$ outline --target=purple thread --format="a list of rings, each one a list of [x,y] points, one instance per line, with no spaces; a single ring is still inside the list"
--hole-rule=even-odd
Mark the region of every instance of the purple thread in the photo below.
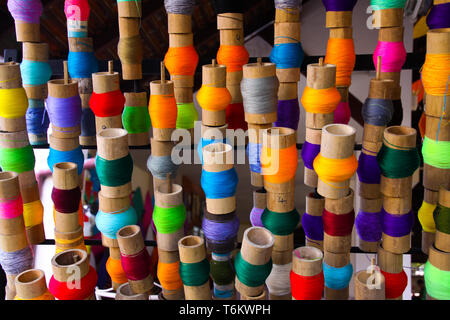
[[[297,98],[293,99],[287,100],[279,100],[277,110],[278,108],[277,119],[278,119],[274,124],[274,126],[279,127],[285,127],[297,130],[300,118],[300,114],[299,103]]]
[[[394,215],[387,212],[383,208],[381,212],[382,228],[382,232],[392,237],[400,237],[405,236],[411,233],[412,228],[414,221],[414,216],[412,210],[408,213],[403,215]]]
[[[309,169],[314,170],[313,165],[314,160],[319,153],[320,151],[320,144],[318,145],[310,143],[307,141],[304,142],[301,152],[301,156],[303,160],[305,166]]]
[[[224,221],[216,221],[208,220],[205,216],[203,219],[202,228],[204,232],[206,238],[212,243],[217,244],[221,244],[225,243],[236,236],[239,229],[239,225],[240,223],[238,218],[236,214],[232,220]]]
[[[369,155],[363,152],[362,151],[359,157],[357,172],[359,180],[364,183],[371,184],[379,184],[381,175],[380,169],[377,160],[376,156]]]
[[[322,216],[317,216],[309,215],[309,214],[305,212],[302,217],[301,222],[302,226],[304,230],[305,234],[309,239],[319,241],[323,241],[324,236],[323,223]]]
[[[253,227],[257,226],[258,227],[264,227],[261,220],[261,216],[264,211],[264,209],[253,207],[250,214],[250,220]]]
[[[355,219],[355,225],[359,238],[365,241],[370,242],[376,242],[380,240],[382,236],[381,219],[381,213],[379,212],[371,213],[373,212],[365,212],[360,210],[358,214]]]
[[[323,3],[325,7],[326,11],[352,11],[354,7],[356,4],[357,0],[322,0]]]
[[[81,121],[82,110],[81,105],[81,100],[79,96],[80,95],[76,95],[68,98],[56,98],[48,95],[47,102],[47,107],[46,107],[50,121],[54,125],[61,128],[65,128],[74,127],[79,125]]]
[[[431,9],[431,10],[426,19],[426,22],[430,30],[431,29],[450,28],[450,3],[444,3],[442,4],[434,5]]]
[[[8,0],[7,7],[8,5],[8,9],[15,20],[36,24],[39,23],[40,17],[42,13],[42,4],[40,0]]]

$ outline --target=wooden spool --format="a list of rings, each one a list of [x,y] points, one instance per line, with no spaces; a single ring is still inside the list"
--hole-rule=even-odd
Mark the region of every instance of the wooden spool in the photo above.
[[[101,189],[98,194],[99,210],[105,213],[114,214],[127,210],[130,206],[130,198],[129,194],[119,197],[110,198],[105,196],[105,193],[103,189]],[[109,248],[113,247],[118,248],[118,243],[117,239],[113,239],[109,238],[102,234],[102,245]]]
[[[450,252],[450,234],[445,233],[438,230],[436,230],[435,247],[440,250],[446,252]],[[441,188],[439,191],[439,204],[444,207],[450,208],[450,192],[449,188],[445,189],[446,188]]]
[[[15,279],[15,286],[18,299],[19,298],[22,300],[32,300],[41,296],[48,291],[46,284],[45,274],[42,270],[38,269],[29,269],[17,275]]]
[[[220,44],[223,45],[243,46],[244,44],[244,33],[243,29],[221,29],[223,30],[219,30],[220,38]]]
[[[381,210],[383,204],[383,200],[382,198],[370,199],[362,198],[361,196],[360,201],[360,210],[364,212],[371,213],[379,213]],[[369,242],[359,238],[358,245],[361,250],[365,252],[369,252],[376,253],[380,242],[379,241],[373,242]]]
[[[23,42],[23,60],[27,60],[48,63],[48,43],[41,43]],[[27,85],[23,84],[24,88],[27,94],[28,99],[35,99],[42,100],[47,98],[47,85],[45,84],[37,86],[31,85]]]
[[[305,277],[311,277],[321,273],[323,268],[323,258],[324,256],[322,252],[319,248],[311,246],[304,246],[295,249],[292,253],[292,271],[296,274]],[[293,296],[291,300],[296,300]]]
[[[322,128],[321,154],[324,158],[335,159],[345,159],[353,156],[353,151],[354,147],[356,130],[350,126],[342,124],[329,124]],[[319,176],[318,183],[317,192],[325,198],[336,199],[343,198],[349,194],[350,179],[342,182],[323,182]]]
[[[161,65],[161,80],[150,81],[150,89],[151,95],[164,95],[170,97],[174,96],[174,85],[173,81],[165,80],[165,71],[163,63]],[[172,134],[175,128],[157,128],[153,126],[153,138],[160,141],[171,141]]]
[[[273,63],[262,63],[258,62],[256,63],[251,63],[243,65],[243,77],[249,79],[261,78],[276,77],[276,65]],[[245,111],[245,121],[249,124],[271,124],[277,120],[277,105],[273,105],[273,112],[265,114],[252,114]]]
[[[300,20],[300,8],[296,7],[298,8],[275,8],[275,22],[299,22]]]
[[[373,12],[373,17],[372,26],[377,29],[379,28],[396,27],[403,26],[403,20],[404,8],[394,8],[393,9],[389,9],[377,10]]]
[[[332,267],[337,268],[341,268],[345,266],[350,263],[350,252],[344,253],[332,253],[325,250],[324,253],[324,263]],[[348,300],[349,296],[349,287],[341,289],[335,289],[329,288],[325,286],[325,300]]]
[[[352,11],[327,11],[326,14],[326,28],[335,28],[352,27]]]
[[[192,93],[194,85],[194,76],[188,75],[171,75],[171,79],[174,83],[175,95],[177,102],[193,102],[192,97]],[[169,32],[169,46],[174,48],[177,47],[184,47],[193,46],[193,33],[182,33],[170,34]],[[191,100],[187,101],[178,101],[183,97],[180,93],[184,93],[185,98],[181,100],[187,100],[187,98],[191,98]],[[185,88],[185,90],[180,90],[180,88]]]
[[[313,193],[309,193],[306,197],[305,204],[305,212],[312,216],[322,216],[322,213],[325,206],[325,199],[323,198],[318,198],[313,195]],[[323,240],[317,240],[309,239],[306,235],[306,242],[305,240],[306,246],[316,247],[322,251],[323,251]]]
[[[245,230],[242,241],[241,254],[242,258],[247,262],[253,265],[264,265],[270,260],[274,243],[274,238],[271,232],[265,228],[257,227],[252,227]],[[235,286],[237,291],[242,295],[250,297],[257,297],[261,295],[264,290],[264,285],[256,287],[250,287],[242,283],[236,275],[235,280]]]
[[[371,272],[364,270],[359,271],[354,277],[355,291],[355,300],[385,300],[385,279],[382,273],[375,269],[375,260],[373,257],[371,266],[372,268]]]
[[[378,38],[379,41],[388,42],[403,42],[403,38],[404,30],[403,26],[399,26],[397,27],[383,28],[379,29]],[[382,72],[380,73],[381,79],[389,79],[393,80],[395,85],[398,86],[400,85],[400,73],[402,72]]]
[[[135,293],[128,282],[122,284],[117,288],[116,293],[115,300],[148,300],[149,298],[148,294],[144,293]]]
[[[301,41],[300,37],[301,31],[300,22],[274,22],[274,46],[281,44],[286,43],[297,43]],[[297,83],[300,79],[300,68],[296,68],[280,69],[276,68],[276,74],[280,82],[292,82]]]
[[[55,228],[54,232],[55,236],[55,247],[57,253],[71,249],[76,249],[81,247],[84,243],[83,233],[83,229],[80,225],[75,230],[64,232],[59,231]],[[75,216],[75,219],[74,219],[78,225],[78,216]]]
[[[16,38],[17,42],[39,42],[40,40],[40,24],[38,23],[30,23],[23,21],[19,20],[15,20],[15,22]]]
[[[206,251],[204,241],[203,239],[197,236],[186,236],[178,241],[178,245],[180,256],[180,261],[183,263],[196,263],[200,262],[206,258]],[[186,300],[211,300],[210,283],[209,278],[203,285],[199,286],[190,286],[184,285],[184,291]]]
[[[151,150],[152,157],[153,156],[159,157],[164,156],[170,156],[172,152],[172,150],[174,146],[174,142],[170,141],[161,141],[157,140],[154,138],[150,138]],[[166,179],[160,179],[154,176],[153,177],[153,189],[156,190],[161,185],[165,183],[166,183]]]
[[[207,86],[219,88],[226,88],[226,66],[213,63],[214,64],[202,65],[202,85]],[[223,126],[226,122],[226,110],[213,111],[202,109],[202,124],[208,126]]]
[[[159,262],[164,263],[174,263],[180,260],[179,256],[178,247],[176,251],[168,251],[162,250],[158,245],[158,256]],[[184,300],[184,291],[183,287],[182,287],[177,290],[168,290],[163,287],[162,288],[162,294],[164,299],[167,300]]]
[[[125,92],[124,95],[126,100],[125,104],[126,106],[139,107],[145,110],[145,112],[148,112],[147,101],[147,96],[146,92],[132,93],[134,92]],[[149,144],[149,133],[147,130],[146,132],[136,133],[128,133],[128,142],[130,146],[143,146]]]
[[[262,293],[257,296],[248,296],[244,294],[240,294],[240,300],[248,300],[252,301],[267,300],[267,292],[264,288],[262,292]]]
[[[263,190],[255,190],[257,191],[253,191],[253,205],[255,208],[264,209],[266,208],[267,198],[267,193]]]
[[[128,18],[119,16],[119,30],[120,38],[128,38],[132,37],[139,36],[139,31],[141,23],[141,20],[137,18]],[[142,62],[141,60],[131,63],[127,61],[121,60],[122,72],[122,78],[125,80],[135,80],[142,79]],[[140,42],[142,40],[139,38]]]
[[[244,17],[242,13],[221,13],[217,15],[217,29],[220,30],[228,30],[239,29],[243,29],[243,23]]]
[[[322,130],[309,128],[307,126],[305,136],[305,141],[306,141],[312,144],[320,145],[321,143],[322,134]],[[305,166],[304,169],[304,184],[310,187],[315,188],[317,187],[318,179],[317,173],[313,170],[315,169],[310,169]]]
[[[118,3],[117,1],[117,6],[118,14],[119,18],[141,18],[142,14],[142,2],[140,1],[119,1]],[[140,19],[135,19],[138,20]]]
[[[267,129],[273,126],[271,125],[273,124],[253,124],[249,123],[248,126],[248,137],[249,143],[258,144],[262,144],[263,142],[263,132]],[[264,186],[264,181],[263,176],[259,173],[251,171],[250,174],[251,181],[251,185],[255,187],[259,187],[259,188]]]
[[[167,14],[168,20],[168,30],[169,36],[172,34],[184,34],[192,32],[192,19],[191,15],[185,14],[179,14],[169,13]]]
[[[335,87],[336,83],[336,66],[329,64],[324,64],[322,59],[318,62],[320,63],[310,64],[307,67],[307,81],[306,85],[313,89],[325,89]],[[325,126],[334,122],[334,112],[326,114],[318,113],[314,113],[306,112],[305,124],[307,128],[316,129],[321,129]]]

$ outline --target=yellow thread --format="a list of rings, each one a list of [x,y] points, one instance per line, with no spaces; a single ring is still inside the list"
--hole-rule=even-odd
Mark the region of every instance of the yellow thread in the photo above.
[[[204,109],[210,111],[220,111],[225,110],[228,105],[230,104],[231,100],[231,96],[227,88],[220,88],[204,85],[200,89],[197,94],[197,100],[200,106]]]
[[[436,231],[436,227],[433,215],[433,213],[436,207],[436,204],[431,204],[425,201],[423,201],[421,206],[418,212],[418,218],[422,226],[422,229],[426,232],[435,233]]]
[[[39,296],[31,299],[23,299],[16,295],[14,299],[15,300],[54,300],[54,297],[47,289],[46,292]]]
[[[301,99],[301,102],[306,112],[313,113],[317,113],[326,114],[334,112],[342,97],[336,87],[332,87],[324,89],[314,89],[306,86]]]
[[[10,119],[24,117],[28,106],[28,101],[26,93],[23,87],[18,88],[8,89],[0,89],[0,115],[1,117]]]
[[[342,182],[348,180],[353,176],[356,171],[358,166],[358,162],[354,154],[351,157],[343,159],[332,159],[323,157],[320,152],[313,162],[314,169],[319,177],[323,182],[327,184],[330,182]],[[329,184],[330,186],[335,188],[339,188],[339,187]]]
[[[33,226],[38,225],[43,223],[43,206],[40,200],[37,200],[32,202],[23,204],[23,214],[25,226],[28,228]]]

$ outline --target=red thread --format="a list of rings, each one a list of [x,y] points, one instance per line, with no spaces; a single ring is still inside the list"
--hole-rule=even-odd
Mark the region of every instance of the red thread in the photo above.
[[[408,283],[407,276],[404,270],[403,270],[399,273],[389,273],[382,270],[380,270],[383,275],[384,275],[385,279],[385,294],[387,299],[392,299],[397,298],[402,295]]]
[[[131,280],[136,281],[144,279],[150,274],[150,257],[146,248],[145,247],[142,251],[134,255],[125,255],[121,253],[121,260],[123,269],[128,279]]]
[[[234,129],[232,130],[241,129],[245,131],[249,128],[248,127],[247,123],[245,120],[245,114],[244,110],[243,103],[232,103],[234,104],[229,104],[226,109],[226,121],[228,125],[228,129]]]
[[[292,296],[297,300],[321,300],[322,295],[324,288],[324,275],[322,271],[318,274],[313,276],[302,276],[295,273],[291,270],[290,274],[291,288]]]
[[[331,236],[346,236],[351,234],[353,227],[355,216],[354,210],[346,214],[337,214],[331,213],[324,209],[322,215],[324,230],[324,232]]]
[[[89,104],[94,114],[99,117],[111,117],[121,115],[124,108],[125,100],[124,96],[120,90],[113,91],[99,94],[93,92],[90,99]]]
[[[79,187],[69,190],[65,190],[53,188],[51,196],[56,211],[63,213],[73,213],[78,211],[81,198],[81,192]]]
[[[86,276],[80,279],[78,288],[74,282],[74,281],[69,282],[70,286],[75,288],[69,289],[68,286],[68,282],[60,282],[52,276],[49,282],[49,290],[53,296],[59,300],[83,300],[89,297],[94,293],[95,287],[97,283],[97,274],[94,268],[91,265],[89,271]]]

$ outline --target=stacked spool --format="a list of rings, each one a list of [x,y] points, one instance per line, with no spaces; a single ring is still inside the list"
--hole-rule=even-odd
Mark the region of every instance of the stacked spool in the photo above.
[[[129,225],[133,225],[137,223],[137,215],[135,210],[130,204],[130,195],[132,191],[131,180],[133,168],[133,162],[128,150],[128,137],[127,132],[123,129],[115,128],[111,128],[100,131],[97,135],[97,149],[96,168],[100,183],[101,189],[98,194],[99,202],[99,210],[96,216],[96,226],[102,233],[102,244],[110,249],[110,257],[107,263],[107,270],[111,277],[113,289],[117,289],[123,282],[124,284],[127,280],[120,262],[121,257],[117,237],[117,231],[123,227]]]
[[[34,171],[35,160],[33,150],[30,145],[26,125],[25,115],[28,105],[27,96],[22,84],[19,64],[13,62],[0,64],[0,98],[1,102],[0,119],[0,162],[3,171],[11,171],[16,172],[19,176],[20,191],[24,205],[24,217],[28,240],[32,244],[41,243],[45,238],[43,223],[43,208],[40,199],[39,190]]]
[[[370,80],[369,94],[363,106],[362,113],[364,121],[364,126],[362,148],[358,164],[358,194],[360,198],[360,210],[356,218],[355,223],[356,228],[359,238],[359,246],[362,251],[367,252],[377,252],[378,246],[381,239],[381,218],[382,196],[380,192],[380,187],[381,173],[377,162],[376,157],[383,143],[383,132],[392,117],[394,111],[391,96],[393,81],[389,79],[381,79],[380,74],[381,67],[379,65],[377,73],[377,77]],[[378,57],[378,64],[381,64],[381,57]]]
[[[37,269],[31,269],[23,272],[18,275],[15,280],[15,285],[17,294],[14,300],[54,300],[54,298],[48,290],[44,271]]]
[[[78,82],[78,90],[81,100],[82,111],[81,120],[81,133],[79,137],[79,141],[81,145],[95,145],[96,141],[95,137],[96,133],[95,122],[95,117],[89,105],[89,101],[93,91],[92,82],[92,73],[98,72],[98,64],[93,51],[93,39],[88,36],[88,22],[90,11],[89,5],[87,0],[65,0],[64,6],[64,10],[67,20],[67,29],[69,49],[68,62],[68,70],[70,77]]]
[[[446,29],[434,29],[427,32],[427,53],[425,63],[422,69],[422,80],[426,94],[425,111],[424,110],[426,120],[425,135],[422,148],[422,152],[424,163],[423,171],[424,201],[419,212],[419,219],[422,225],[423,230],[422,237],[422,249],[426,253],[434,238],[435,226],[432,220],[432,212],[437,203],[439,188],[450,188],[450,161],[448,156],[450,145],[450,138],[449,115],[446,111],[449,107],[450,95],[447,88],[450,71],[448,61],[450,57],[450,32]],[[436,10],[440,7],[435,5],[432,9]],[[447,6],[450,5],[447,1]]]
[[[264,131],[263,136],[263,147],[261,153],[261,158],[262,172],[264,180],[264,187],[267,192],[267,207],[262,215],[261,219],[265,228],[271,231],[274,237],[274,244],[272,254],[273,265],[272,272],[266,283],[269,289],[270,300],[291,300],[291,296],[289,278],[289,273],[292,268],[292,252],[294,248],[294,232],[300,220],[300,216],[295,208],[295,175],[298,163],[298,154],[296,146],[296,131],[290,128],[280,127],[273,127]]]
[[[353,268],[350,262],[351,236],[354,220],[354,193],[350,187],[350,180],[356,171],[358,163],[354,155],[355,129],[347,125],[341,124],[330,124],[322,128],[321,151],[314,161],[314,168],[318,176],[317,192],[326,199],[323,214],[324,242],[323,240],[324,256],[325,298],[329,300],[346,300],[349,296],[349,285],[353,272]]]
[[[214,284],[214,292],[213,297],[217,300],[229,300],[235,298],[234,285],[234,272],[232,268],[231,259],[232,253],[236,246],[239,227],[239,220],[236,215],[236,200],[235,193],[238,180],[237,174],[233,165],[233,149],[231,145],[218,142],[207,145],[203,149],[203,167],[201,179],[201,184],[206,197],[206,210],[204,213],[202,227],[205,235],[207,248],[212,252],[211,270],[211,274]]]
[[[324,234],[322,216],[325,205],[325,199],[316,192],[310,192],[306,197],[305,212],[302,216],[301,224],[304,230],[305,234],[305,242],[307,246],[315,247],[323,251],[323,242]]]
[[[292,300],[321,300],[324,288],[323,259],[323,253],[318,247],[305,246],[294,249],[292,253],[292,269],[290,275],[292,295]]]
[[[385,279],[383,275],[380,271],[375,265],[375,258],[372,258],[370,267],[366,270],[362,270],[356,273],[354,278],[355,290],[355,300],[385,300]]]
[[[402,295],[407,285],[407,276],[403,268],[403,254],[396,254],[389,251],[385,250],[381,244],[378,249],[377,254],[378,265],[381,273],[384,277],[385,295],[383,299],[390,300],[402,300]]]
[[[352,37],[352,11],[358,0],[340,1],[322,0],[326,10],[326,28],[330,29],[329,39],[327,46],[327,53],[325,59],[325,63],[336,65],[336,85],[341,96],[340,102],[335,111],[334,116],[334,123],[348,124],[351,117],[351,112],[348,101],[349,89],[351,82],[351,75],[354,68],[356,59],[355,54],[354,45]]]
[[[379,29],[378,38],[378,44],[373,56],[374,65],[378,70],[377,63],[378,56],[382,56],[383,64],[381,67],[381,79],[389,79],[394,81],[394,85],[391,89],[391,97],[394,107],[394,111],[392,119],[388,125],[401,125],[403,117],[403,111],[401,99],[401,93],[400,78],[401,70],[406,60],[406,52],[403,41],[403,19],[404,9],[406,1],[404,0],[397,1],[371,0],[371,4],[373,12],[373,27]]]
[[[166,0],[164,3],[168,18],[169,48],[165,56],[164,62],[171,76],[174,86],[174,93],[178,111],[177,118],[176,128],[181,129],[188,130],[192,136],[195,123],[198,119],[198,114],[193,102],[193,95],[194,77],[198,62],[198,55],[193,45],[192,20],[192,13],[194,8],[195,2],[191,0],[180,1]]]
[[[245,122],[243,100],[240,86],[243,76],[242,66],[247,64],[249,59],[249,55],[244,45],[244,32],[243,28],[244,24],[243,6],[243,2],[239,0],[231,1],[215,1],[215,6],[217,17],[217,28],[220,34],[220,46],[217,55],[217,59],[218,63],[226,66],[226,85],[231,95],[231,100],[226,109],[226,121],[229,129],[237,130],[238,129],[247,130],[247,123]]]
[[[0,263],[6,274],[7,284],[5,288],[6,295],[5,300],[13,300],[16,295],[15,279],[17,275],[24,271],[32,268],[33,264],[33,259],[31,250],[29,246],[25,229],[22,200],[19,187],[19,179],[17,174],[12,172],[0,172],[0,199],[1,203],[0,214]]]

